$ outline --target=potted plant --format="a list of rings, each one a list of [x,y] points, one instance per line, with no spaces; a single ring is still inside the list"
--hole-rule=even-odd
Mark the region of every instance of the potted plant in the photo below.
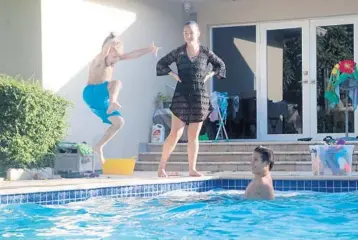
[[[156,106],[159,108],[169,108],[170,106],[170,102],[171,104],[169,96],[164,95],[163,93],[159,92],[157,95],[156,102]]]

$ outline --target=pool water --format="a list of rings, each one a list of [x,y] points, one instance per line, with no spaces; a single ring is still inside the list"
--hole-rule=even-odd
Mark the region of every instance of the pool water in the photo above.
[[[71,203],[65,206],[15,205],[0,206],[0,239],[118,239],[122,240],[151,239],[172,240],[231,239],[269,239],[273,240],[316,239],[358,239],[358,193],[347,193],[277,192],[275,201],[249,201],[242,198],[243,191],[222,191],[218,190],[205,193],[192,193],[180,191],[172,192],[159,197],[148,199],[107,199],[101,198],[93,199],[83,202]]]

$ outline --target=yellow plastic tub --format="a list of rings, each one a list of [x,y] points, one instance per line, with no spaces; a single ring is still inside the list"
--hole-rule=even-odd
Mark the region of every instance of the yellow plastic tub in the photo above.
[[[134,171],[136,160],[136,158],[132,157],[134,158],[122,158],[106,159],[106,161],[104,165],[103,166],[103,174],[108,175],[132,175]]]

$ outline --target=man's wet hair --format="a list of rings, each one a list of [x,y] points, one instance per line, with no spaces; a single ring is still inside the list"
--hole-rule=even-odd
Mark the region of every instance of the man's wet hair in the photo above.
[[[256,147],[253,151],[260,154],[262,161],[262,162],[266,162],[269,166],[269,168],[270,172],[273,167],[274,163],[274,155],[272,150],[266,147],[260,146]]]

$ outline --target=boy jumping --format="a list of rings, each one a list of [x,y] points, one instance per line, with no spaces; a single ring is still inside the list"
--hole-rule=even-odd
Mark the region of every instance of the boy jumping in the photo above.
[[[104,123],[111,125],[106,131],[102,138],[94,147],[94,151],[97,153],[102,164],[104,164],[105,160],[103,153],[103,148],[115,135],[124,124],[124,120],[119,111],[120,105],[118,102],[118,95],[122,85],[121,81],[117,80],[112,80],[112,77],[114,66],[118,61],[137,58],[149,53],[154,53],[156,57],[159,48],[153,44],[149,47],[137,50],[124,54],[123,51],[123,43],[112,32],[105,40],[102,47],[102,52],[98,54],[90,64],[89,69],[89,75],[87,84],[83,91],[83,98],[86,103],[93,113],[97,115]]]

